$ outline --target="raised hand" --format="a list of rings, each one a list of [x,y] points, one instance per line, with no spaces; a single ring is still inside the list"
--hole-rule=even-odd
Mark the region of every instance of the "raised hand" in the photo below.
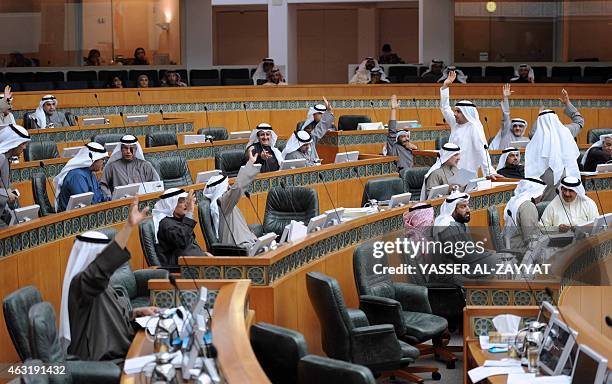
[[[250,147],[248,151],[249,161],[252,164],[256,162],[259,154],[257,153],[255,153],[254,147]]]
[[[569,102],[569,97],[567,91],[564,89],[562,89],[561,93],[561,97],[558,99],[564,104],[568,104]]]
[[[196,203],[195,194],[193,190],[190,190],[188,193],[187,200],[187,204],[186,208],[188,212],[192,212],[193,213]]]
[[[272,156],[267,150],[263,150],[261,153],[261,157],[263,160],[267,160],[271,158]]]
[[[511,85],[507,83],[508,84],[504,84],[503,89],[503,97],[506,98],[510,97],[512,93],[514,93],[515,92],[511,90]]]
[[[138,206],[138,197],[136,196],[133,200],[129,208],[129,212],[128,219],[127,223],[132,227],[136,226],[146,218],[146,215],[149,209],[150,208],[146,207],[141,211],[139,211]]]
[[[323,98],[324,104],[327,110],[327,111],[331,113],[332,112],[332,108],[331,105],[328,100],[324,97]]]
[[[4,89],[4,98],[7,102],[12,98],[11,87],[8,85],[6,85]]]
[[[455,71],[450,71],[449,70],[447,79],[445,80],[443,84],[444,88],[446,88],[448,87],[455,81],[456,77],[457,76]]]
[[[394,93],[391,97],[390,102],[391,109],[398,109],[399,107],[399,103],[395,94]]]

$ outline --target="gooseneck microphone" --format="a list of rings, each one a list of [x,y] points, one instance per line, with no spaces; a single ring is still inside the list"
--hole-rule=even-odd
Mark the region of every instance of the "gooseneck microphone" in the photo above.
[[[520,232],[523,245],[525,245],[526,242],[524,238],[524,232],[522,228],[522,227],[519,226],[513,217],[512,213],[510,209],[507,209],[506,212],[512,222],[519,231]]]
[[[251,199],[251,196],[249,192],[248,191],[244,191],[244,193],[248,200],[254,212],[259,223],[262,227],[263,229],[263,223],[259,216],[257,211]]]
[[[141,93],[139,90],[137,93],[141,106],[143,106],[144,109],[144,104],[142,99],[141,97]]]
[[[164,112],[162,108],[160,108],[159,113],[160,111],[162,121],[166,120],[166,118],[164,116]]]
[[[417,118],[420,125],[422,126],[422,123],[420,117],[418,104],[415,97],[412,100],[414,104],[416,113],[417,114]]]
[[[246,117],[249,130],[253,129],[254,127],[251,126],[248,114],[247,107],[246,103],[243,103],[242,105],[245,112]]]
[[[598,202],[599,206],[602,207],[602,211],[603,209],[603,205],[602,205],[594,179],[590,179],[593,189],[595,192]],[[609,227],[606,217],[606,213],[604,211],[603,217],[606,227],[610,228]]]
[[[318,177],[322,182],[327,195],[334,210],[334,212],[337,218],[339,219],[339,216],[338,211],[333,200],[329,191],[326,183],[322,174],[323,173],[318,173]],[[340,220],[338,220],[339,222],[340,225]]]
[[[297,215],[297,211],[294,206],[293,201],[293,191],[286,188],[285,183],[282,181],[280,181],[281,188],[286,191],[291,195],[290,200],[290,204],[294,213]]]
[[[374,117],[376,122],[380,121],[380,119],[379,121],[376,114],[376,110],[375,110],[373,101],[370,101],[370,105],[373,112]]]
[[[353,172],[354,172],[363,188],[365,194],[369,202],[372,204],[373,199],[370,196],[365,185],[362,180],[358,172],[358,171],[357,167],[353,167],[349,169]],[[376,204],[377,211],[380,212],[380,207],[377,205]]]
[[[99,113],[103,118],[105,122],[103,123],[106,124],[108,120],[102,112],[102,110],[98,97],[97,93],[94,93],[94,97],[98,108]]]

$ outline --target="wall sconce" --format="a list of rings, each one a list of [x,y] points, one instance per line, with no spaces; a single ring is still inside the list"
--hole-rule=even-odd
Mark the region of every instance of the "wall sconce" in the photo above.
[[[156,25],[161,29],[165,31],[169,31],[170,25],[170,23],[165,22],[163,23],[157,23]]]
[[[486,4],[486,8],[487,12],[492,13],[493,13],[496,11],[497,5],[495,1],[488,1]]]

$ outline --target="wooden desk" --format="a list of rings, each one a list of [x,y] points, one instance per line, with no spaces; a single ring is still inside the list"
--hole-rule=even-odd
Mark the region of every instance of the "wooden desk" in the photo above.
[[[473,368],[484,365],[486,360],[499,360],[509,357],[509,353],[492,353],[486,350],[482,350],[480,347],[479,340],[468,340],[464,350],[467,350],[470,361],[468,361],[468,367]],[[488,378],[484,381],[478,383],[501,384],[506,384],[507,380],[507,375],[500,375],[498,376],[493,376]],[[466,383],[471,383],[468,377]]]
[[[420,120],[423,126],[432,126],[443,121],[439,108],[439,84],[390,84],[382,86],[370,85],[325,84],[321,85],[291,85],[284,87],[264,87],[242,86],[170,88],[142,89],[140,99],[134,89],[121,89],[54,91],[62,111],[70,110],[78,116],[109,115],[144,113],[159,115],[159,109],[163,106],[165,116],[180,116],[193,118],[199,128],[207,125],[203,106],[208,108],[208,117],[211,126],[223,126],[232,131],[252,129],[246,118],[242,105],[246,102],[250,121],[254,125],[263,121],[271,123],[277,133],[288,135],[294,130],[297,122],[305,119],[308,107],[320,102],[323,95],[332,103],[337,118],[344,114],[369,115],[373,120],[388,121],[389,115],[388,101],[391,94],[398,94],[400,101],[399,120]],[[555,108],[564,124],[570,120],[563,115],[557,98],[562,87],[567,89],[573,103],[585,118],[586,126],[578,137],[578,143],[586,143],[588,129],[612,126],[612,100],[609,84],[540,84],[536,87],[514,83],[515,95],[510,101],[512,116],[523,118],[530,122],[535,121],[541,105]],[[489,122],[485,127],[485,133],[488,139],[492,138],[498,130],[501,119],[499,84],[459,84],[452,87],[451,94],[453,100],[470,99],[478,106],[481,119],[487,118]],[[20,119],[26,110],[35,110],[45,92],[15,92],[14,110],[16,119]],[[97,93],[101,108],[98,108],[93,93]]]
[[[245,280],[223,281],[214,304],[214,313],[212,323],[212,336],[213,342],[218,352],[218,367],[229,384],[251,383],[256,384],[266,384],[270,382],[259,364],[250,344],[249,335],[249,329],[254,319],[254,311],[249,308],[249,281]],[[136,335],[128,352],[127,358],[142,356],[153,353],[153,343],[146,338],[145,333],[141,330]],[[143,384],[147,382],[138,374],[129,375],[122,374],[121,384]],[[199,281],[198,284],[208,285],[206,281]]]

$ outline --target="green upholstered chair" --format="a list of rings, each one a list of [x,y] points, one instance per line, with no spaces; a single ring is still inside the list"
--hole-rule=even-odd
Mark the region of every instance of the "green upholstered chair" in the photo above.
[[[53,181],[47,181],[45,173],[41,172],[34,172],[31,176],[32,187],[33,193],[34,202],[40,206],[39,211],[39,216],[41,217],[46,216],[50,214],[56,213],[55,210],[51,204],[48,195],[47,188],[47,184]]]
[[[152,147],[167,146],[174,145],[178,145],[177,137],[175,132],[153,132],[155,133],[150,133],[145,136],[145,145],[147,148]]]
[[[193,184],[186,160],[181,156],[170,156],[158,159],[151,159],[149,160],[157,172],[161,180],[164,184],[164,188],[166,189],[185,186]]]
[[[145,220],[139,224],[139,237],[144,256],[148,267],[158,267],[162,265],[157,254],[157,250],[155,244],[155,232],[154,225],[152,220]]]
[[[367,181],[364,188],[361,205],[363,206],[371,199],[379,201],[389,201],[393,195],[404,193],[404,183],[402,179],[398,177],[386,177],[384,178],[372,179]]]
[[[201,135],[208,135],[213,136],[214,141],[227,140],[229,139],[229,135],[227,129],[223,127],[210,127],[208,128],[203,128],[199,129],[197,133]]]
[[[92,136],[91,141],[94,142],[104,145],[108,143],[118,143],[124,135],[125,134],[117,133],[107,133],[105,134],[99,134]]]
[[[338,121],[338,129],[344,131],[353,130],[357,130],[358,123],[368,123],[372,122],[369,116],[363,115],[341,115]]]
[[[240,167],[244,164],[245,156],[245,151],[240,149],[235,150],[231,150],[220,152],[215,153],[215,169],[221,170],[223,174],[229,177],[234,177],[239,173]]]
[[[291,187],[283,188],[275,187],[270,190],[267,197],[265,212],[263,220],[263,233],[268,233],[273,232],[281,236],[286,225],[290,224],[291,220],[300,221],[307,225],[312,217],[319,215],[318,193],[313,189],[304,187]]]
[[[33,357],[49,365],[66,365],[66,375],[49,376],[53,383],[72,383],[111,384],[118,383],[121,375],[121,370],[119,366],[111,361],[88,361],[78,360],[74,357],[66,356],[61,345],[56,326],[56,316],[53,306],[48,302],[41,302],[34,305],[29,309],[27,324],[29,329],[30,345]]]
[[[411,200],[420,200],[421,189],[424,182],[424,178],[426,174],[430,167],[414,167],[412,168],[405,168],[400,171],[400,176],[404,182],[404,188],[405,192],[412,192]]]
[[[57,146],[55,142],[49,141],[31,141],[26,147],[24,151],[24,161],[35,161],[42,160],[59,158],[59,154]]]

